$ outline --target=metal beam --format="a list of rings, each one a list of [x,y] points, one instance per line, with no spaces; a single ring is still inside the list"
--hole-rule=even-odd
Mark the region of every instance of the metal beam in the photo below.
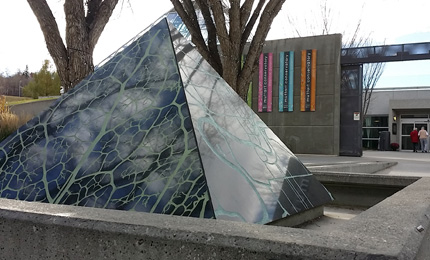
[[[369,46],[364,47],[344,48],[341,51],[341,65],[354,64],[374,63],[385,62],[400,61],[423,60],[430,59],[430,42],[424,42],[422,43],[415,43],[405,44],[391,45]]]

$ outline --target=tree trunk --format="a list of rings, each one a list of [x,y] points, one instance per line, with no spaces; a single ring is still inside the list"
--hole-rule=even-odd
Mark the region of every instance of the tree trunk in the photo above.
[[[255,0],[248,0],[244,1],[234,0],[229,0],[229,6],[223,4],[223,1],[217,0],[171,0],[176,11],[188,29],[192,37],[192,41],[203,57],[244,100],[246,100],[249,83],[251,82],[253,73],[257,70],[259,57],[269,30],[273,20],[279,12],[285,0],[259,0],[257,5],[252,12]],[[206,42],[201,32],[197,12],[203,17],[208,36]],[[249,37],[255,26],[256,25],[255,33],[249,46],[244,65],[241,66],[242,55],[244,54],[245,45],[249,43]],[[256,24],[258,17],[260,17],[258,24]],[[216,47],[214,43],[218,43]]]
[[[65,0],[64,9],[66,20],[66,46],[60,35],[58,27],[50,8],[45,0],[27,0],[39,23],[44,36],[47,48],[56,66],[58,74],[66,92],[73,87],[94,70],[93,59],[93,52],[99,38],[113,11],[119,0],[91,0],[85,1],[87,5],[87,13],[85,13],[84,0]]]

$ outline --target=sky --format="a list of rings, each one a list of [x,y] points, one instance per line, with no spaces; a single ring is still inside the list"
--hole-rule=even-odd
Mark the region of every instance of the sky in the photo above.
[[[330,33],[342,33],[344,38],[350,37],[351,33],[356,28],[358,21],[361,21],[361,34],[371,36],[374,45],[411,43],[420,42],[430,42],[430,22],[427,17],[430,9],[430,0],[416,0],[412,1],[402,0],[326,0],[331,19],[330,23]],[[26,0],[0,0],[0,73],[13,74],[19,71],[24,71],[27,64],[30,72],[35,72],[41,69],[44,59],[51,60],[41,31],[38,23]],[[147,27],[163,14],[172,8],[170,0],[130,0],[131,5],[119,3],[100,38],[94,52],[94,64],[97,64],[114,52],[136,35]],[[315,0],[286,0],[281,11],[274,21],[267,39],[275,39],[290,38],[295,36],[294,31],[298,30],[303,37],[309,34],[317,34],[321,29],[321,1]],[[401,87],[430,86],[430,61],[396,62],[386,63],[384,72],[376,87],[382,88],[391,87]],[[63,0],[47,0],[60,27],[60,32],[64,34],[64,24]]]

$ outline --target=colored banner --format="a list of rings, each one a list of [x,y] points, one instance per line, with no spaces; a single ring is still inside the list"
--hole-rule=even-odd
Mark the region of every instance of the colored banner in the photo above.
[[[261,53],[259,61],[259,71],[258,106],[258,112],[272,112],[272,85],[273,63],[273,53]]]
[[[302,50],[301,61],[301,106],[300,111],[315,111],[316,95],[316,49],[310,50]]]
[[[289,112],[293,111],[293,95],[294,73],[294,54],[293,50],[288,52],[280,52],[279,84],[279,112],[289,111]]]

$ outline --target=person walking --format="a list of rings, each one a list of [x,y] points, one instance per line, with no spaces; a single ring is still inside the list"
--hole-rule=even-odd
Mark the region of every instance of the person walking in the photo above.
[[[411,141],[413,145],[413,152],[417,152],[418,148],[419,138],[417,128],[414,128],[413,131],[411,131],[410,135]]]
[[[423,128],[425,127],[421,127],[421,129],[418,133],[419,138],[421,146],[421,149],[423,153],[426,152],[427,154],[427,149],[428,135],[429,135],[427,131]]]

